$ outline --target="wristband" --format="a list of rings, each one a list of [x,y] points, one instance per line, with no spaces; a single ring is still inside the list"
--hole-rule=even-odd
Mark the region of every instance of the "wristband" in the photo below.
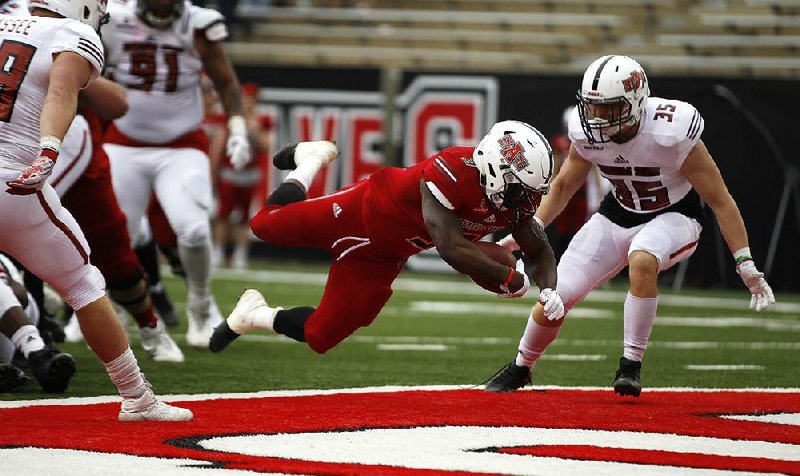
[[[544,229],[545,227],[543,221],[538,217],[534,215],[533,218],[540,226],[544,231]]]
[[[510,267],[510,272],[503,285],[504,286],[508,287],[512,281],[515,273],[515,269]]]
[[[733,253],[734,258],[737,266],[742,263],[749,260],[752,261],[751,251],[749,247],[743,247]]]
[[[52,150],[57,153],[59,152],[61,145],[61,140],[54,136],[45,136],[40,139],[40,145],[39,143],[41,149],[47,149]]]
[[[228,120],[228,129],[231,135],[246,136],[247,132],[246,123],[244,119],[241,115],[231,116]]]

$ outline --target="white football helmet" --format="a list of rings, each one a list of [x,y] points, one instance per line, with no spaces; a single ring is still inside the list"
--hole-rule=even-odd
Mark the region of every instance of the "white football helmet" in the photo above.
[[[180,19],[185,11],[185,0],[137,0],[136,12],[140,19],[153,28],[162,29],[166,29],[170,27],[174,21]]]
[[[599,58],[590,65],[584,74],[580,90],[577,93],[577,101],[582,127],[589,141],[593,143],[601,143],[610,142],[624,130],[637,125],[640,119],[650,92],[647,77],[641,65],[630,57],[619,55],[608,55]]]
[[[553,152],[549,143],[539,131],[524,122],[508,120],[495,124],[475,148],[473,154],[473,161],[480,172],[480,181],[489,200],[495,209],[513,224],[519,223],[533,215],[541,202],[542,196],[548,192],[554,168]]]
[[[92,27],[95,31],[99,31],[100,27],[108,22],[108,15],[106,12],[107,0],[29,0],[28,4],[28,8],[31,13],[35,8],[39,8],[53,12],[68,18],[75,19]]]

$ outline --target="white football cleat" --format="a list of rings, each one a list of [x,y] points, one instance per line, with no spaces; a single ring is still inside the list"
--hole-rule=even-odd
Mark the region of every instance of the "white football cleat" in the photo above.
[[[326,166],[335,160],[340,154],[338,147],[333,142],[327,141],[308,141],[306,142],[299,142],[294,149],[294,162],[298,167],[302,162],[311,161],[317,161],[320,169]]]
[[[185,337],[188,344],[193,347],[202,348],[207,347],[213,328],[209,322],[213,319],[212,312],[212,307],[216,307],[210,295],[199,297],[190,292],[187,297],[186,311],[188,323],[187,333]]]
[[[215,327],[212,335],[208,343],[209,350],[216,353],[221,351],[241,335],[252,329],[262,329],[273,330],[275,315],[283,308],[279,307],[273,308],[268,306],[263,296],[257,291],[253,289],[247,289],[239,299],[234,309],[225,321]]]
[[[247,289],[239,299],[235,307],[227,319],[226,322],[232,331],[240,335],[245,333],[250,330],[258,328],[272,330],[271,324],[274,320],[275,314],[283,308],[275,308],[269,307],[262,294],[254,289]]]
[[[123,399],[122,405],[118,417],[119,421],[125,422],[144,421],[189,421],[193,419],[193,414],[190,410],[169,405],[157,399],[152,390],[148,388],[142,396],[136,399]]]
[[[161,320],[158,320],[158,324],[155,328],[147,327],[140,327],[139,331],[141,338],[141,342],[143,349],[151,355],[154,361],[161,362],[174,362],[179,363],[184,362],[184,354],[167,332]]]

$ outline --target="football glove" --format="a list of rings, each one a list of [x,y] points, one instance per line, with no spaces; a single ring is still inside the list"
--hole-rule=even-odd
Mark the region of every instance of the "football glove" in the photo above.
[[[57,138],[50,136],[41,139],[39,156],[28,166],[24,169],[16,179],[6,182],[9,188],[5,192],[15,195],[28,195],[36,193],[36,191],[41,190],[52,172],[56,160],[57,160],[61,143]]]
[[[515,291],[511,291],[508,286],[504,284],[499,287],[504,292],[496,295],[501,298],[519,298],[523,296],[527,291],[530,286],[530,281],[528,277],[525,273],[525,265],[521,259],[517,260],[516,267],[515,271],[523,275],[523,284],[520,288]]]
[[[775,302],[773,291],[764,278],[764,274],[757,269],[755,264],[752,259],[745,259],[743,260],[737,259],[739,262],[736,267],[736,271],[740,276],[745,285],[751,293],[750,309],[754,309],[758,312],[762,311]]]
[[[226,146],[226,152],[234,169],[239,170],[246,166],[252,159],[250,144],[247,135],[247,130],[245,121],[242,116],[231,116],[228,122],[228,127],[229,135]]]
[[[565,314],[565,308],[562,300],[559,294],[554,290],[550,288],[545,288],[539,293],[538,301],[544,306],[544,317],[551,321],[560,320]]]

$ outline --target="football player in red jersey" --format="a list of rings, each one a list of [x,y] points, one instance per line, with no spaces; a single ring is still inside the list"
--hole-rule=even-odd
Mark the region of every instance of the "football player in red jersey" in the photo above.
[[[309,246],[329,250],[334,256],[323,297],[318,307],[271,308],[257,290],[247,289],[226,321],[215,328],[208,347],[218,353],[238,336],[254,328],[269,329],[305,343],[317,353],[327,352],[359,328],[371,324],[392,294],[391,285],[410,256],[435,246],[444,260],[459,272],[496,283],[505,291],[498,296],[512,298],[524,296],[531,282],[518,265],[516,270],[490,259],[473,242],[500,229],[509,228],[527,257],[534,263],[533,279],[542,291],[539,296],[548,312],[559,314],[564,309],[556,292],[555,258],[543,230],[531,219],[553,175],[553,153],[546,139],[530,125],[515,121],[503,121],[495,125],[476,147],[451,147],[409,168],[383,168],[366,179],[327,196],[306,200],[306,192],[315,174],[340,154],[335,144],[326,141],[304,142],[287,147],[277,153],[272,161],[278,169],[293,169],[250,222],[254,234],[268,243],[281,246]]]

